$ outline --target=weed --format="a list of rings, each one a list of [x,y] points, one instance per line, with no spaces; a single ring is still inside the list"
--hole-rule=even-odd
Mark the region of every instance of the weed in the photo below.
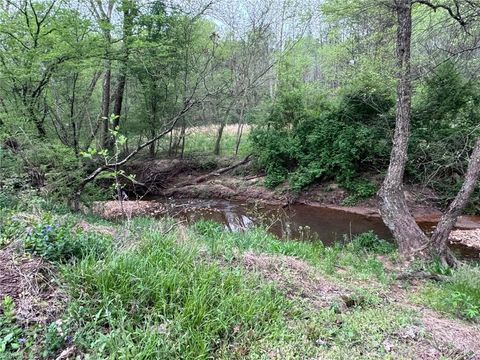
[[[24,240],[24,244],[25,250],[31,253],[44,258],[49,261],[56,262],[68,262],[77,259],[81,259],[92,253],[97,258],[101,258],[112,245],[112,240],[110,236],[89,232],[85,232],[79,229],[73,229],[73,222],[58,223],[50,213],[45,213],[40,221],[30,228],[27,235]]]
[[[365,279],[373,275],[383,282],[389,282],[389,276],[385,273],[383,264],[377,258],[377,254],[393,254],[395,249],[394,245],[378,238],[372,233],[367,233],[355,238],[352,243],[342,244],[338,243],[330,247],[324,246],[321,241],[306,242],[281,240],[259,227],[251,228],[244,232],[232,232],[224,230],[219,224],[209,221],[199,221],[194,225],[193,230],[197,237],[206,244],[213,255],[222,257],[228,260],[234,259],[237,254],[247,251],[251,251],[292,256],[300,258],[321,269],[331,275],[335,275],[340,268],[353,270],[348,272],[349,276]]]
[[[364,233],[356,236],[352,241],[353,248],[358,251],[368,251],[381,254],[388,254],[394,252],[396,248],[394,244],[385,240],[381,239],[375,234],[371,230],[370,232]]]
[[[15,323],[14,310],[14,303],[12,298],[5,296],[2,301],[2,305],[0,315],[0,354],[13,353],[19,351],[22,343],[20,340],[22,332],[22,329]]]
[[[443,312],[450,313],[458,317],[477,322],[480,321],[480,268],[468,266],[464,266],[456,270],[453,270],[448,280],[440,283],[431,283],[426,286],[420,295],[420,302],[425,303],[435,309]]]

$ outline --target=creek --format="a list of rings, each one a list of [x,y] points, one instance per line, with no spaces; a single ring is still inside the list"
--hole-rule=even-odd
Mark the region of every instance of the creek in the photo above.
[[[279,238],[306,241],[321,241],[328,246],[336,242],[348,242],[356,235],[366,232],[371,231],[383,239],[392,240],[392,235],[379,216],[375,214],[361,214],[336,208],[315,206],[302,204],[295,204],[285,207],[277,205],[269,205],[259,202],[243,202],[220,199],[205,200],[201,199],[156,199],[152,201],[160,201],[166,207],[168,215],[185,221],[191,224],[201,219],[215,221],[222,224],[229,231],[243,231],[253,226],[262,225]],[[464,258],[478,259],[479,255],[478,251],[456,244],[454,248]],[[428,233],[432,231],[437,224],[432,220],[418,222],[422,229]],[[474,221],[478,221],[478,227],[480,227],[480,220],[475,217]]]

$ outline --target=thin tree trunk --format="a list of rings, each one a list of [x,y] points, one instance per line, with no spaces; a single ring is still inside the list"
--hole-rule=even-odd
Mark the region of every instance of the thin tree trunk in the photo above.
[[[221,126],[218,128],[217,136],[214,149],[214,154],[216,155],[220,155],[221,141],[225,125],[225,122],[223,122],[219,125]]]
[[[235,156],[239,155],[238,154],[239,148],[240,145],[243,132],[244,122],[244,118],[245,102],[242,102],[242,105],[240,113],[240,118],[238,127],[237,131],[235,149]]]
[[[464,182],[456,197],[452,202],[438,224],[431,238],[431,240],[433,255],[438,256],[445,265],[455,265],[455,260],[448,248],[448,241],[450,233],[455,225],[457,219],[462,213],[476,186],[480,173],[480,139],[478,139],[472,152]]]
[[[80,154],[79,150],[77,126],[77,122],[75,120],[75,112],[76,90],[76,86],[78,78],[78,73],[75,73],[73,77],[72,91],[72,95],[70,99],[70,120],[72,132],[72,141],[75,154],[75,155],[78,159]]]
[[[132,34],[133,23],[135,15],[137,11],[134,2],[127,0],[122,0],[123,16],[123,48],[122,50],[123,54],[121,62],[120,73],[115,94],[113,114],[116,116],[113,122],[113,128],[117,128],[119,126],[126,81],[127,77],[127,71],[130,49],[130,41]]]
[[[410,58],[412,27],[412,0],[396,0],[395,2],[398,22],[396,52],[398,63],[398,73],[396,115],[396,125],[389,167],[379,194],[382,201],[380,209],[383,220],[392,233],[398,245],[401,255],[406,259],[425,256],[422,250],[428,242],[428,238],[420,228],[408,209],[404,193],[403,180],[407,158],[408,145],[411,116],[411,97],[412,93],[411,80]]]
[[[151,157],[154,158],[156,154],[156,149],[155,142],[152,142],[149,146],[149,152]],[[156,134],[155,129],[152,127],[150,131],[150,136],[151,138],[155,138]]]
[[[35,113],[36,112],[32,109],[34,108],[29,107],[29,111],[30,115],[33,120],[34,123],[37,130],[38,135],[40,139],[45,139],[46,137],[46,131],[44,123]]]
[[[235,149],[235,156],[238,156],[239,149],[239,145],[240,146],[243,133],[244,124],[242,123],[238,125],[240,126],[239,127],[237,131],[237,137]]]
[[[113,123],[113,127],[114,129],[118,127],[120,123],[120,118],[122,107],[124,95],[125,86],[126,82],[126,77],[125,73],[123,73],[119,76],[117,85],[114,96],[114,102],[113,113],[115,116]]]
[[[171,133],[170,131],[169,143],[168,156],[171,157],[173,153],[172,149],[173,143],[174,132],[173,129]]]
[[[186,122],[184,118],[183,120],[181,132],[180,138],[181,144],[181,149],[180,158],[183,159],[184,157],[185,146],[186,128]]]
[[[104,74],[104,78],[102,92],[102,105],[101,114],[103,122],[103,138],[102,143],[103,147],[107,147],[109,140],[109,122],[110,100],[111,78],[111,64],[109,60],[107,60],[105,65],[106,69]]]

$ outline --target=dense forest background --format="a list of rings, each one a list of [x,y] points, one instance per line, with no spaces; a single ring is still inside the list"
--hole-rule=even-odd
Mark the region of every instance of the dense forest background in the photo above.
[[[378,190],[373,179],[382,177],[387,168],[395,122],[395,87],[397,67],[395,52],[396,15],[391,3],[368,0],[356,1],[306,1],[284,0],[254,1],[154,1],[120,0],[60,1],[2,0],[0,7],[0,119],[2,187],[18,190],[28,185],[40,186],[51,197],[66,199],[99,164],[113,164],[134,156],[166,157],[186,157],[204,154],[243,156],[253,153],[259,170],[267,174],[265,185],[272,187],[287,182],[294,191],[324,179],[334,180],[353,194],[353,199],[371,196]],[[446,11],[434,11],[426,6],[414,6],[412,43],[413,111],[407,180],[435,190],[441,204],[449,201],[460,187],[478,130],[480,115],[480,89],[479,24],[463,27]],[[87,185],[83,196],[101,197],[92,184]],[[480,196],[477,191],[469,211],[474,212]],[[466,4],[463,10],[467,17],[477,15]]]

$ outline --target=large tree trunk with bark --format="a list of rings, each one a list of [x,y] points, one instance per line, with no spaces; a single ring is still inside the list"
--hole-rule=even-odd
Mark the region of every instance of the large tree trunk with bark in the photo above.
[[[444,265],[455,265],[456,261],[448,246],[449,235],[474,190],[480,174],[480,140],[477,140],[471,156],[465,179],[461,189],[438,224],[430,240],[420,228],[408,209],[404,193],[403,182],[405,167],[408,157],[408,144],[410,132],[412,87],[410,66],[412,25],[412,0],[394,0],[398,23],[396,47],[398,66],[397,100],[396,109],[396,125],[389,167],[379,194],[382,201],[380,209],[383,220],[391,231],[399,247],[400,252],[404,259],[408,260],[413,258],[430,259],[436,257],[440,259]]]
[[[395,3],[398,21],[396,53],[398,62],[398,73],[396,115],[396,124],[389,167],[379,194],[382,201],[380,209],[383,220],[392,233],[399,247],[401,255],[406,258],[420,257],[424,255],[423,251],[428,239],[418,225],[408,209],[404,193],[403,181],[407,156],[411,116],[411,98],[412,94],[410,60],[412,25],[412,0],[396,0]]]

